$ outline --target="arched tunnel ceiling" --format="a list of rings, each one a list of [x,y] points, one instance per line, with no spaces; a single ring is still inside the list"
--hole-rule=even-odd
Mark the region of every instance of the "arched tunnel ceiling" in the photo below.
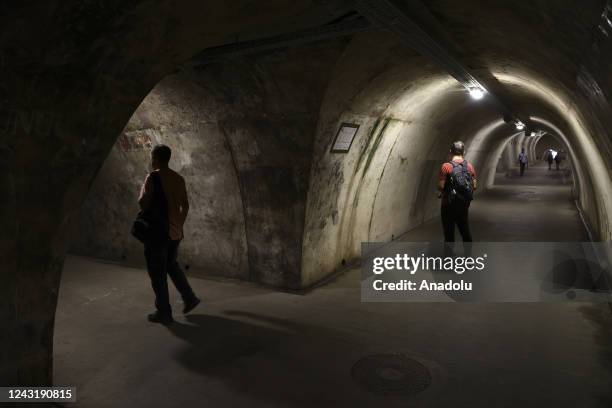
[[[535,82],[542,80],[554,80],[556,85],[572,90],[576,90],[576,80],[590,50],[595,32],[605,5],[605,1],[562,1],[516,2],[510,1],[488,2],[481,1],[467,2],[447,1],[427,1],[428,8],[462,50],[462,60],[483,77],[490,77],[494,92],[504,92],[504,86],[495,86],[494,72],[512,71],[538,73],[529,77]],[[515,103],[517,98],[509,98]]]
[[[505,144],[516,132],[513,126],[503,123],[498,107],[487,98],[481,101],[471,101],[463,87],[433,62],[411,50],[392,34],[377,29],[345,39],[349,45],[338,55],[334,72],[326,85],[327,90],[318,119],[319,134],[314,138],[313,172],[308,195],[309,202],[322,202],[316,212],[309,208],[306,214],[303,250],[305,254],[319,251],[309,238],[317,228],[310,228],[317,223],[325,225],[330,214],[339,213],[341,227],[332,247],[340,246],[328,267],[320,268],[326,274],[342,259],[354,256],[358,242],[366,239],[394,237],[432,215],[430,211],[410,209],[411,217],[390,233],[388,225],[375,214],[382,201],[375,198],[383,185],[392,185],[390,173],[400,178],[402,170],[393,170],[394,155],[404,160],[412,153],[411,161],[428,161],[428,171],[419,167],[418,172],[432,172],[434,162],[442,157],[449,141],[463,138],[469,145],[468,157],[478,165],[484,187],[492,183],[498,158]],[[581,123],[575,100],[579,96],[576,87],[576,76],[580,68],[576,47],[591,40],[588,33],[597,17],[592,10],[598,10],[598,4],[587,7],[573,24],[581,27],[570,34],[563,32],[564,44],[557,48],[548,47],[544,54],[536,49],[552,41],[550,21],[558,18],[562,10],[556,6],[547,11],[542,8],[536,10],[536,14],[550,23],[534,25],[534,5],[507,10],[503,5],[482,5],[477,15],[465,14],[462,7],[439,2],[426,5],[434,16],[442,23],[447,35],[462,52],[461,58],[484,80],[490,90],[511,102],[513,109],[535,119],[532,123],[534,127],[543,121],[554,126],[570,146],[577,145],[576,134],[588,132]],[[350,190],[320,193],[319,186],[329,174],[316,174],[320,168],[328,168],[326,155],[338,124],[338,118],[360,122],[365,132],[376,132],[380,119],[393,121],[384,131],[396,136],[385,135],[373,153],[366,137],[354,147],[360,155],[369,155],[367,162],[380,167],[383,173],[362,174],[358,189],[345,179],[350,172],[359,172],[362,156],[354,161],[346,160],[340,177],[331,183]],[[433,180],[412,191],[395,192],[396,200],[388,199],[384,212],[406,200],[423,200]],[[349,214],[342,210],[349,208],[351,200],[362,205],[368,194],[372,195],[371,210]],[[201,67],[205,71],[224,69],[224,64],[239,65],[244,62],[229,55],[215,64]],[[213,88],[193,74],[190,79],[216,93],[224,87],[230,94],[235,83],[220,83]],[[478,33],[487,31],[490,35],[478,35],[463,29],[489,13],[488,23],[475,27]],[[581,183],[590,183],[588,169],[577,166]],[[279,102],[268,99],[278,114],[291,101]],[[360,224],[367,224],[368,233],[364,236],[357,232]],[[542,70],[543,64],[559,70],[553,75]],[[260,54],[283,55],[287,50],[281,49]],[[299,62],[300,47],[289,53]],[[593,188],[603,191],[602,185],[581,189],[592,193]],[[407,138],[415,140],[423,139],[425,144],[406,142]],[[601,211],[601,206],[592,208],[593,218]],[[432,205],[412,201],[411,207]],[[380,231],[372,230],[372,225],[381,225]],[[319,50],[325,48],[325,42],[320,42]],[[501,18],[502,24],[491,23]],[[509,37],[517,40],[507,44]]]
[[[591,219],[602,236],[608,236],[607,215],[611,202],[608,171],[596,146],[609,144],[609,134],[600,133],[602,118],[589,117],[590,105],[578,83],[579,73],[586,69],[583,65],[585,49],[589,49],[603,6],[603,2],[592,2],[572,16],[568,5],[541,3],[512,7],[504,4],[478,3],[477,13],[472,14],[473,3],[432,2],[427,5],[442,22],[448,33],[463,52],[462,58],[494,93],[503,95],[504,100],[511,102],[513,109],[531,118],[533,127],[553,128],[569,147],[580,187],[580,205],[586,207]],[[355,49],[352,60],[336,69],[356,81],[347,86],[332,83],[322,111],[320,127],[329,126],[327,120],[338,125],[340,121],[361,120],[379,115],[406,122],[438,143],[407,147],[419,151],[411,158],[418,161],[432,157],[443,157],[445,144],[453,139],[465,139],[469,149],[476,149],[480,154],[471,154],[484,173],[483,178],[490,182],[503,145],[515,131],[513,127],[499,123],[501,115],[484,100],[477,104],[469,100],[453,82],[446,82],[447,76],[436,77],[437,68],[400,52],[380,38],[376,38],[375,50],[367,51],[369,38],[366,34],[355,36],[343,59],[351,58],[351,46]],[[359,158],[344,168],[344,178],[355,171],[349,182],[349,191],[333,193],[326,191],[316,198],[315,183],[321,183],[324,177],[317,175],[319,156],[314,156],[315,165],[309,200],[317,205],[317,209],[309,208],[304,244],[304,273],[308,275],[308,261],[316,262],[313,270],[328,269],[342,259],[357,256],[359,242],[384,237],[371,234],[371,226],[385,224],[375,214],[376,203],[370,212],[359,209],[370,194],[375,202],[391,166],[393,150],[403,149],[401,144],[385,143],[384,139],[370,146],[367,142],[361,146],[361,154],[381,154],[378,173],[366,176],[359,173]],[[394,214],[393,203],[406,205],[423,194],[405,191],[391,184],[384,196],[388,206],[381,209],[381,214]],[[330,169],[336,169],[339,158],[325,158],[332,136],[329,132],[315,151]],[[318,252],[316,241],[324,240],[323,246],[337,253],[328,264],[312,255]],[[366,59],[371,68],[359,67],[370,74],[367,84],[360,85],[360,76],[351,76],[351,70]],[[340,216],[339,227],[331,227],[326,213],[334,214],[352,206],[351,215]],[[385,240],[402,232],[389,226],[384,236]],[[413,221],[394,219],[394,223],[408,229]],[[394,56],[394,63],[386,62],[380,53]],[[315,232],[317,223],[324,225],[328,232]],[[367,181],[369,177],[380,178],[377,183]],[[547,22],[534,24],[540,18]],[[350,86],[360,90],[354,94]],[[378,64],[379,72],[371,67]],[[324,108],[329,102],[329,112]],[[421,169],[411,171],[420,174]]]

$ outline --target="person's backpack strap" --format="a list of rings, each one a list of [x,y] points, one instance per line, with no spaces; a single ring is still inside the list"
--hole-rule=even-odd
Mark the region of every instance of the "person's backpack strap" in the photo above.
[[[153,171],[152,174],[154,186],[153,198],[155,211],[157,234],[163,234],[165,237],[168,233],[169,225],[167,198],[163,186],[160,171]]]
[[[152,171],[150,174],[155,191],[156,192],[162,191],[161,190],[161,180],[160,175],[158,171]]]
[[[151,201],[148,208],[140,211],[132,225],[131,234],[137,239],[145,245],[155,238],[156,231],[155,230],[155,210],[160,191],[162,191],[161,186],[161,181],[158,172],[153,171],[149,173],[146,183],[151,183]]]
[[[457,165],[454,161],[450,160],[452,161],[446,162],[451,165],[451,170],[447,175],[447,181],[452,181],[452,177],[454,172],[454,170]]]
[[[162,184],[161,175],[159,171],[153,171],[151,173],[154,189],[153,193],[155,198],[153,199],[158,201],[158,205],[164,208],[167,208],[167,198]]]
[[[153,194],[155,194],[158,198],[158,200],[166,200],[166,195],[163,186],[161,178],[161,175],[159,171],[154,171],[149,174],[151,175],[154,189]]]

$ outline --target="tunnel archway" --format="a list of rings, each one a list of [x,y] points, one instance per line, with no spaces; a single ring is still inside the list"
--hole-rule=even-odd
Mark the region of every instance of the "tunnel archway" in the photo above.
[[[319,44],[318,58],[299,59],[300,49],[293,55],[304,67],[277,73],[280,79],[302,87],[305,97],[296,103],[286,89],[267,90],[268,78],[255,85],[278,96],[270,101],[239,101],[249,114],[242,117],[240,108],[227,118],[228,129],[234,121],[247,120],[249,132],[233,129],[235,146],[244,147],[245,156],[233,156],[241,197],[249,275],[276,286],[307,287],[332,273],[344,260],[357,258],[359,241],[373,239],[390,240],[434,215],[436,205],[430,193],[436,166],[450,139],[466,139],[471,160],[479,166],[481,177],[491,184],[503,144],[516,133],[500,122],[499,112],[487,104],[473,105],[462,88],[425,58],[417,55],[387,32],[374,30],[353,36],[347,46],[342,41]],[[323,3],[274,1],[255,14],[250,2],[212,5],[205,16],[197,12],[199,3],[115,6],[48,5],[42,10],[16,8],[5,16],[7,55],[16,56],[2,64],[6,102],[2,165],[3,171],[0,181],[9,199],[2,201],[3,252],[10,254],[3,269],[2,319],[7,322],[0,371],[7,384],[51,383],[53,322],[62,265],[67,250],[73,220],[105,158],[130,117],[155,84],[200,51],[233,43],[237,32],[249,41],[258,34],[271,35],[333,21],[352,9],[352,5]],[[524,5],[500,19],[486,18],[501,12],[486,4],[467,15],[443,0],[428,5],[466,50],[464,58],[486,77],[490,74],[532,120],[553,129],[569,146],[579,185],[579,204],[601,239],[610,240],[611,193],[606,159],[612,157],[606,124],[609,107],[604,89],[609,79],[592,66],[583,65],[575,50],[591,45],[590,29],[600,16],[601,4],[592,2],[571,16],[573,30],[567,33],[530,23],[530,16],[543,16],[549,22],[565,16],[561,5]],[[329,146],[341,120],[362,123],[356,144],[347,156],[330,155]],[[273,154],[260,157],[248,138],[253,133],[277,141],[268,145]],[[235,86],[253,80],[251,68],[234,61]],[[539,53],[560,34],[569,36],[566,46]],[[212,90],[231,107],[235,96],[216,83]],[[251,112],[269,102],[277,123]],[[311,79],[306,73],[322,74],[316,84],[295,79]],[[25,19],[36,33],[28,34],[18,25]],[[282,112],[291,103],[297,104],[287,121]],[[481,19],[475,30],[463,30],[473,19]],[[397,180],[406,175],[412,181],[397,188]],[[287,125],[286,134],[274,135],[275,129]],[[514,32],[524,33],[513,41],[505,41]],[[546,79],[540,66],[553,67]],[[393,220],[389,215],[410,208]],[[277,202],[275,192],[283,192],[283,200]],[[603,64],[607,56],[592,57]],[[278,155],[272,163],[261,160]],[[22,226],[37,224],[31,231]]]
[[[175,150],[170,165],[186,178],[191,203],[189,221],[186,226],[186,239],[181,249],[183,263],[190,266],[192,273],[242,279],[287,288],[300,288],[299,267],[312,138],[316,124],[318,106],[328,80],[329,70],[344,45],[341,41],[231,58],[227,60],[201,65],[191,62],[178,72],[163,79],[142,102],[119,137],[89,193],[78,222],[86,238],[74,242],[73,251],[79,254],[101,257],[143,266],[142,245],[129,235],[128,228],[137,209],[136,198],[148,165],[148,155],[154,144],[165,143]]]
[[[2,18],[4,30],[3,55],[16,57],[4,58],[1,67],[5,80],[3,87],[3,130],[2,189],[9,193],[1,205],[3,230],[2,253],[11,254],[1,271],[3,276],[1,318],[6,323],[0,358],[0,377],[5,385],[52,384],[52,350],[54,318],[62,267],[75,226],[74,220],[90,186],[117,138],[143,99],[160,80],[205,49],[217,47],[235,41],[238,32],[248,38],[271,35],[322,24],[346,14],[346,5],[337,7],[305,1],[292,2],[290,8],[285,1],[266,2],[254,13],[250,1],[211,5],[202,14],[200,2],[189,1],[177,5],[164,2],[153,5],[139,3],[104,5],[73,2],[26,6],[18,4],[7,6]],[[36,231],[22,229],[31,222],[36,225]]]
[[[336,69],[346,80],[332,81],[323,105],[316,143],[304,242],[303,275],[305,284],[316,282],[343,265],[344,261],[359,258],[361,241],[388,241],[403,234],[436,214],[435,191],[436,168],[444,158],[447,147],[452,140],[464,139],[468,151],[467,158],[476,164],[485,187],[492,186],[501,153],[509,140],[516,139],[517,157],[521,147],[532,144],[522,131],[517,135],[514,126],[503,123],[498,112],[484,101],[480,103],[470,100],[465,90],[447,76],[441,75],[418,56],[408,52],[390,38],[355,36]],[[584,114],[577,95],[569,96],[562,86],[514,63],[514,67],[500,72],[491,66],[492,74],[500,84],[506,86],[521,110],[528,112],[533,126],[553,131],[565,142],[574,169],[578,203],[601,239],[607,239],[611,191],[600,151],[593,147],[599,134],[591,133],[584,123]],[[355,122],[362,126],[350,153],[344,156],[335,155],[329,151],[333,132],[343,122]],[[322,257],[322,247],[328,251]]]

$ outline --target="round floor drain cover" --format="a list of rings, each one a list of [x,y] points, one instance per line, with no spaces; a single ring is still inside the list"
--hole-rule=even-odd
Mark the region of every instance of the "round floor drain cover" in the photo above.
[[[354,380],[362,387],[367,390],[376,394],[387,395],[413,395],[423,391],[431,385],[432,377],[428,369],[422,364],[415,360],[399,354],[383,354],[381,355],[374,355],[365,357],[356,362],[352,368],[351,373]]]

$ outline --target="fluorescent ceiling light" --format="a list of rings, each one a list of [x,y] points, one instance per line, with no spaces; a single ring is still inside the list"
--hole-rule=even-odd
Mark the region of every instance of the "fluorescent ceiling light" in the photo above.
[[[469,89],[469,93],[472,98],[476,100],[479,100],[483,98],[484,96],[484,91],[483,89],[474,87]]]

